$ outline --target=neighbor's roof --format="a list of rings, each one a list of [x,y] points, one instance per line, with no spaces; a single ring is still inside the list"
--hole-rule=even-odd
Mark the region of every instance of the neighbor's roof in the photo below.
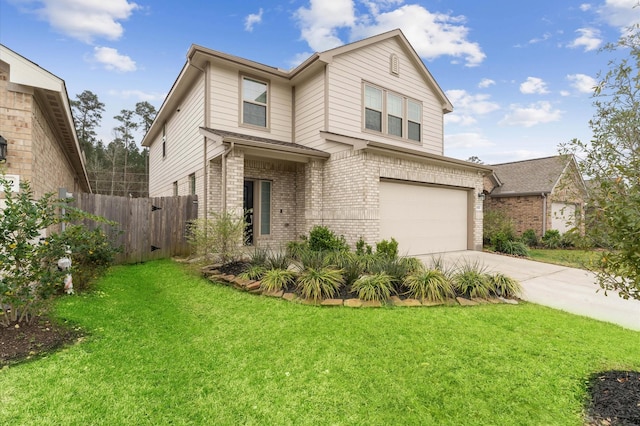
[[[553,156],[544,158],[492,165],[495,174],[502,183],[502,185],[496,188],[491,192],[491,196],[503,196],[551,193],[573,157],[559,156]]]

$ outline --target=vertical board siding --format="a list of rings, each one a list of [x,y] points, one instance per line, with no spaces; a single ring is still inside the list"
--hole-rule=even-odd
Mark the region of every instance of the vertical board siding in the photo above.
[[[112,227],[91,221],[85,221],[85,225],[91,228],[101,227],[123,251],[117,256],[116,263],[137,263],[180,255],[190,255],[190,247],[187,241],[188,222],[197,218],[197,196],[138,198],[119,197],[96,194],[86,194],[82,193],[76,195],[72,205],[81,210],[100,216],[117,223],[116,230]],[[158,248],[152,252],[152,246]]]

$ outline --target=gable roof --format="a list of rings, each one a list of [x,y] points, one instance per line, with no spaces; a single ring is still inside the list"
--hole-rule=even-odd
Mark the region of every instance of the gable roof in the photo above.
[[[531,195],[539,195],[551,193],[571,163],[575,161],[573,157],[561,156],[552,156],[543,158],[491,165],[495,173],[502,185],[495,188],[491,193],[491,197],[502,196]]]
[[[50,118],[54,126],[54,132],[61,144],[63,149],[76,173],[79,185],[87,191],[91,191],[82,151],[77,136],[65,83],[62,79],[5,46],[0,43],[0,60],[9,65],[9,82],[33,88],[34,94],[40,101],[42,107]]]
[[[410,44],[400,29],[396,29],[384,33],[321,52],[314,53],[309,58],[293,69],[288,71],[266,65],[243,58],[193,44],[187,54],[187,60],[160,108],[152,125],[142,141],[142,146],[149,146],[161,129],[160,123],[166,120],[171,111],[176,107],[193,81],[205,71],[207,62],[219,62],[226,63],[245,71],[261,74],[266,77],[282,79],[294,85],[300,79],[321,69],[332,61],[335,56],[357,50],[388,39],[396,38],[427,83],[431,87],[440,103],[443,113],[453,112],[453,106],[416,52]]]

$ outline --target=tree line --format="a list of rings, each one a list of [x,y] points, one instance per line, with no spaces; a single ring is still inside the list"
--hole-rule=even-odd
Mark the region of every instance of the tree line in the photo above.
[[[71,102],[76,131],[81,148],[84,152],[86,166],[90,184],[94,193],[100,194],[135,197],[148,197],[148,148],[139,149],[135,139],[135,131],[140,130],[144,135],[148,131],[157,113],[156,108],[147,101],[135,103],[135,110],[122,109],[114,118],[119,124],[112,129],[113,139],[107,143],[97,137],[96,129],[100,126],[105,106],[92,91],[86,90],[76,96]]]

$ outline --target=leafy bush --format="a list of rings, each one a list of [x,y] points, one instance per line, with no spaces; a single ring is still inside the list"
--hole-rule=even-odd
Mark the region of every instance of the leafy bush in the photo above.
[[[289,284],[293,283],[295,278],[295,274],[291,271],[283,269],[268,269],[263,275],[261,279],[260,286],[261,289],[267,291],[279,291],[285,289]]]
[[[377,255],[391,259],[394,259],[398,257],[398,242],[393,238],[389,241],[385,240],[379,241],[381,242],[376,243],[376,253]]]
[[[268,254],[264,264],[265,264],[266,268],[271,269],[286,269],[289,267],[290,261],[289,257],[284,253],[279,251],[274,253],[273,251]]]
[[[484,213],[483,222],[483,240],[485,245],[489,244],[493,244],[492,241],[497,233],[501,233],[509,240],[515,240],[515,227],[512,220],[502,212],[497,210],[488,210]]]
[[[342,250],[347,251],[349,248],[343,235],[338,237],[337,235],[326,226],[315,225],[310,232],[308,242],[309,248],[313,251],[340,251]]]
[[[242,245],[244,234],[245,224],[243,216],[235,215],[229,212],[223,212],[221,213],[210,213],[213,219],[197,219],[190,222],[190,232],[188,240],[197,255],[209,258],[213,255],[217,255],[222,263],[227,263],[239,259],[242,253]]]
[[[489,297],[491,290],[491,284],[485,272],[485,268],[476,262],[464,263],[453,276],[454,285],[457,293],[464,297],[471,298],[479,297],[484,298]]]
[[[20,191],[16,194],[12,193],[10,184],[0,175],[0,184],[4,186],[5,206],[0,212],[0,324],[7,326],[12,322],[29,322],[43,305],[44,301],[53,295],[62,287],[64,272],[58,271],[57,262],[64,255],[65,247],[61,244],[51,244],[51,237],[40,243],[39,239],[41,231],[59,222],[51,193],[35,201],[29,182],[24,180],[20,182]]]
[[[488,276],[487,277],[489,281],[492,293],[493,293],[497,296],[508,298],[512,298],[517,297],[522,293],[522,289],[518,281],[501,273],[496,273]]]
[[[72,264],[70,272],[73,278],[73,285],[75,290],[85,290],[89,288],[91,283],[106,272],[108,268],[113,262],[117,253],[120,251],[120,247],[115,247],[103,230],[98,228],[91,230],[82,225],[70,225],[61,233],[52,235],[49,240],[50,244],[54,244],[65,245],[71,253]]]
[[[286,250],[287,256],[292,259],[299,260],[303,253],[309,250],[308,242],[305,236],[301,236],[302,240],[300,241],[291,241],[287,243]]]
[[[521,237],[521,241],[529,247],[537,247],[539,244],[539,240],[535,231],[536,230],[530,229],[526,229],[523,233]]]
[[[391,276],[383,272],[371,275],[363,275],[353,282],[351,288],[352,292],[356,293],[359,299],[367,301],[384,301],[389,298],[393,289],[393,282]]]
[[[360,237],[356,244],[356,255],[372,254],[372,246],[366,243],[362,237]]]
[[[430,269],[408,275],[403,282],[404,286],[407,288],[406,294],[414,298],[428,300],[434,302],[443,302],[446,298],[455,296],[455,289],[451,281],[440,271],[434,269]]]
[[[499,252],[503,253],[516,256],[528,257],[530,253],[526,245],[519,241],[506,241],[500,248]]]
[[[560,232],[557,230],[547,230],[542,238],[543,245],[547,248],[552,249],[556,249],[562,246],[562,238]]]
[[[330,268],[323,267],[318,269],[314,268],[305,268],[297,279],[297,289],[301,296],[307,299],[318,300],[325,298],[332,298],[338,291],[343,284],[343,280],[342,271]]]

